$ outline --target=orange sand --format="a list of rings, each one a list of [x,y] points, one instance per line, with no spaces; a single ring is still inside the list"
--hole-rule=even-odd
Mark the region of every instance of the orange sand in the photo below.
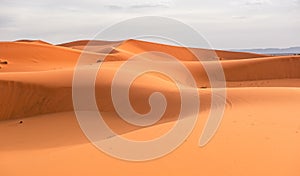
[[[18,175],[129,175],[137,174],[150,175],[233,175],[237,176],[248,175],[299,176],[300,172],[300,104],[300,56],[281,56],[277,57],[248,53],[221,51],[215,51],[223,67],[227,83],[226,109],[221,125],[213,139],[204,147],[198,147],[198,141],[207,118],[210,105],[210,91],[207,76],[202,66],[189,51],[183,48],[133,40],[129,40],[122,42],[111,42],[95,41],[85,52],[88,57],[87,64],[91,64],[103,59],[103,53],[113,49],[103,64],[96,83],[96,97],[98,105],[105,120],[113,130],[124,137],[137,140],[147,140],[155,138],[163,134],[173,126],[176,121],[180,106],[180,98],[175,85],[171,80],[160,74],[149,73],[136,79],[130,89],[130,99],[133,107],[137,112],[144,113],[149,112],[148,97],[154,91],[163,92],[168,102],[168,107],[162,119],[155,125],[145,128],[140,128],[126,123],[118,117],[113,107],[110,92],[110,85],[115,72],[130,56],[147,51],[155,50],[170,54],[179,59],[191,72],[195,78],[199,90],[201,102],[201,111],[195,129],[185,142],[177,149],[171,153],[161,158],[145,162],[131,162],[119,160],[111,157],[96,149],[84,135],[79,126],[73,110],[72,97],[72,83],[74,67],[81,53],[88,41],[78,41],[55,46],[42,41],[33,41],[24,40],[13,42],[0,42],[0,175]],[[191,49],[205,59],[211,51],[202,49]]]

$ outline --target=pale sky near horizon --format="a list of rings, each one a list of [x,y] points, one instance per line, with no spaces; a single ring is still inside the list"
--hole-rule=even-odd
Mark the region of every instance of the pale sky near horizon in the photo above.
[[[205,37],[209,42],[213,48],[224,49],[257,48],[264,48],[275,47],[280,48],[296,46],[300,46],[300,0],[195,0],[87,0],[83,1],[77,0],[12,0],[0,0],[0,41],[9,41],[21,39],[38,39],[53,43],[61,43],[81,39],[92,39],[96,33],[102,29],[121,21],[135,17],[146,16],[152,15],[173,18],[191,26]]]

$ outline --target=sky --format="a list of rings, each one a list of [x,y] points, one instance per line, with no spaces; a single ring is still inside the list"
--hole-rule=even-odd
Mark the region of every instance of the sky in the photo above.
[[[275,47],[276,48],[283,48],[295,46],[300,46],[300,0],[84,0],[0,0],[0,41],[10,41],[22,39],[37,39],[56,44],[81,39],[91,39],[100,31],[114,24],[131,18],[145,16],[157,16],[168,17],[182,22],[192,27],[206,39],[213,48],[222,49],[265,48]]]

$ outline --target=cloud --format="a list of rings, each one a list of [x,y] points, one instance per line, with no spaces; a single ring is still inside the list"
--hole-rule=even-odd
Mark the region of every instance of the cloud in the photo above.
[[[1,27],[6,27],[12,24],[16,21],[16,18],[13,16],[11,16],[0,14],[0,27],[3,28]]]
[[[259,6],[265,4],[265,1],[261,0],[248,0],[250,1],[246,1],[245,4],[245,5],[250,6]]]
[[[106,5],[105,7],[109,8],[111,10],[118,10],[123,9],[123,6],[117,5]]]
[[[138,5],[132,5],[128,8],[136,9],[145,8],[165,8],[170,6],[167,4],[140,4]]]
[[[236,1],[232,1],[233,6],[234,5],[241,6],[259,6],[268,5],[272,4],[272,1],[270,0],[234,0]]]
[[[105,5],[105,7],[109,8],[111,10],[116,10],[125,9],[129,10],[136,9],[141,9],[152,8],[150,9],[157,8],[169,8],[173,1],[167,0],[160,0],[142,1],[136,1],[132,0],[134,1],[128,1],[128,3],[122,4],[121,3],[117,4],[113,4]]]
[[[246,16],[232,16],[232,19],[235,19],[240,20],[250,18]]]
[[[293,0],[294,2],[294,4],[299,5],[300,5],[300,0]]]

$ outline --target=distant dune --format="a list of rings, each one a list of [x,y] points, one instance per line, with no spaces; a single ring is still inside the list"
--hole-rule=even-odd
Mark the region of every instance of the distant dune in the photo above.
[[[264,54],[279,55],[300,55],[300,47],[291,47],[289,48],[273,48],[257,49],[244,49],[236,50],[234,51],[248,52]]]
[[[290,176],[299,176],[300,150],[300,113],[299,109],[300,91],[300,56],[275,56],[245,52],[239,52],[193,48],[187,48],[135,40],[130,40],[113,42],[109,41],[92,41],[84,40],[55,45],[38,40],[20,40],[13,42],[0,42],[0,161],[0,175],[7,175],[134,175],[138,174],[149,175],[217,175],[251,176],[255,175]],[[180,109],[180,97],[176,86],[172,80],[160,74],[154,73],[148,73],[137,78],[130,88],[130,100],[133,107],[137,112],[146,113],[150,110],[148,99],[151,93],[158,91],[164,94],[168,103],[166,112],[161,120],[157,124],[144,128],[131,125],[120,119],[113,106],[111,94],[111,83],[116,72],[130,57],[149,51],[161,52],[172,56],[179,60],[192,74],[196,82],[201,104],[199,116],[196,126],[192,133],[179,148],[162,158],[140,163],[122,161],[111,157],[96,149],[83,134],[76,120],[72,99],[72,85],[74,69],[81,54],[85,54],[87,67],[102,61],[101,70],[96,78],[95,89],[96,99],[98,107],[106,122],[114,131],[124,137],[132,139],[148,140],[160,136],[172,128],[176,122]],[[215,62],[214,60],[220,61],[226,78],[227,94],[226,101],[226,109],[221,125],[213,139],[203,148],[198,146],[199,137],[206,121],[211,107],[211,87],[203,63]],[[195,54],[201,59],[202,64],[196,59]],[[163,67],[168,68],[168,63],[164,63]],[[152,59],[160,60],[160,56]],[[131,72],[136,70],[127,70]]]

